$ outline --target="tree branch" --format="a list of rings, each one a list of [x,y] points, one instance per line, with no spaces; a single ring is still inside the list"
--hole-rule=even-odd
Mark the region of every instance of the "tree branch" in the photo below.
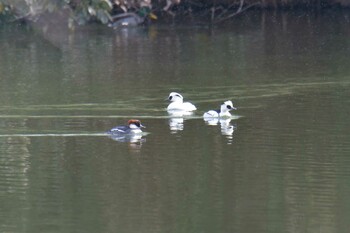
[[[226,17],[219,18],[213,22],[215,23],[213,24],[217,24],[227,20],[241,13],[254,6],[259,5],[261,4],[258,2],[251,4],[245,7],[243,7],[244,3],[244,0],[240,0],[240,5],[236,12],[233,13],[226,16]]]

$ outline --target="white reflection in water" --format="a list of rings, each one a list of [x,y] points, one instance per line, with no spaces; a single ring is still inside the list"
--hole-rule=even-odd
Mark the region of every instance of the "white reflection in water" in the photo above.
[[[169,127],[172,133],[176,133],[178,131],[182,131],[184,128],[184,117],[193,115],[193,112],[184,111],[176,110],[170,110],[172,111],[168,111],[169,117],[170,115],[169,123]]]
[[[184,120],[184,118],[179,117],[177,118],[170,118],[169,121],[169,125],[170,129],[172,132],[181,131],[184,129],[184,124],[183,126]]]
[[[204,120],[207,125],[215,126],[220,124],[221,134],[225,136],[228,140],[228,143],[231,144],[233,139],[233,134],[237,127],[236,124],[232,124],[230,118],[221,118],[203,117]]]
[[[143,138],[144,134],[134,134],[120,135],[116,135],[110,134],[108,137],[115,141],[122,142],[134,143],[136,144],[138,143],[143,144],[141,143],[147,141],[145,140],[147,139]]]
[[[141,148],[144,142],[146,142],[146,139],[142,136],[146,136],[145,135],[144,133],[140,134],[122,135],[108,135],[108,137],[115,141],[125,143],[127,143],[129,147],[130,151],[138,153],[141,151]]]

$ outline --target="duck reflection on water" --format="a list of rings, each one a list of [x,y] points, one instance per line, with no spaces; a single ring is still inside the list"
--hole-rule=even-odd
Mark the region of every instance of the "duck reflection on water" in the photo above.
[[[171,132],[176,133],[177,131],[181,131],[184,130],[184,125],[185,117],[187,117],[193,115],[193,112],[177,110],[168,110],[168,113],[170,117],[169,120],[169,127],[171,131]]]
[[[229,136],[233,135],[234,132],[237,127],[237,125],[231,123],[231,119],[229,118],[204,118],[204,120],[206,124],[211,126],[215,126],[220,124],[221,134],[225,136]]]
[[[124,142],[132,144],[143,144],[141,143],[146,142],[146,139],[144,138],[144,134],[126,135],[117,135],[109,134],[108,137],[115,141],[122,142]]]
[[[146,141],[146,138],[144,138],[145,134],[146,133],[141,133],[143,134],[127,135],[108,135],[108,137],[115,141],[127,144],[130,151],[137,153],[141,152],[141,149],[143,145]]]
[[[169,126],[171,131],[173,132],[182,131],[184,128],[184,118],[178,117],[176,118],[170,118],[169,121]]]

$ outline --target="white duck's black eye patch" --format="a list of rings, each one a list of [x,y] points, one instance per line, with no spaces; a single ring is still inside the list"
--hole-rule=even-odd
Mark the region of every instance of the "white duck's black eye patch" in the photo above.
[[[232,109],[232,106],[229,105],[225,106],[229,109]]]
[[[173,96],[169,96],[169,98],[167,99],[172,100]]]

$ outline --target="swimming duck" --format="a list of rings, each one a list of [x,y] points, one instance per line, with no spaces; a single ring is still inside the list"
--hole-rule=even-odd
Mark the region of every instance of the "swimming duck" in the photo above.
[[[125,135],[138,134],[142,133],[142,132],[141,128],[145,128],[145,126],[143,126],[139,120],[132,119],[127,122],[127,125],[117,126],[113,128],[109,131],[106,133],[113,135]]]
[[[131,12],[123,13],[112,16],[110,21],[109,26],[114,28],[127,27],[132,27],[140,25],[144,23],[147,19],[147,17],[154,20],[158,17],[150,11],[152,10],[148,7],[142,7],[136,12]]]
[[[180,94],[176,92],[171,92],[169,95],[168,99],[171,103],[168,105],[167,110],[170,111],[174,111],[172,110],[179,111],[184,111],[186,112],[191,111],[195,111],[197,108],[192,103],[188,102],[183,102],[183,96]]]
[[[231,117],[231,115],[229,111],[233,110],[237,110],[235,109],[237,108],[233,107],[232,101],[226,101],[220,106],[220,110],[210,110],[204,113],[203,117],[206,118],[212,118],[227,117]]]

